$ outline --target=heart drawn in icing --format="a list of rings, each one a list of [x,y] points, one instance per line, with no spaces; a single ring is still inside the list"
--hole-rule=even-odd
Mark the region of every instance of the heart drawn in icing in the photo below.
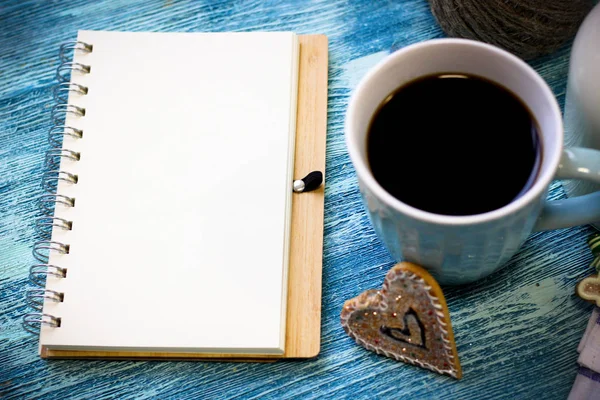
[[[454,340],[448,309],[441,289],[433,277],[422,268],[412,263],[402,262],[393,267],[387,274],[381,290],[368,290],[356,297],[345,302],[341,314],[341,323],[345,331],[362,346],[376,353],[459,379],[463,376]]]
[[[582,299],[590,301],[595,302],[598,307],[600,307],[600,276],[596,275],[593,275],[582,280],[577,286],[577,293]]]

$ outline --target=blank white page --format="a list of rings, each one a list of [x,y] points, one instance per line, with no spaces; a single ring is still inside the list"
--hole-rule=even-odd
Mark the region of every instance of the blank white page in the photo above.
[[[47,288],[64,293],[64,303],[45,303],[44,312],[61,318],[61,328],[42,328],[41,345],[54,349],[164,351],[275,354],[284,352],[287,278],[297,89],[298,38],[292,33],[132,33],[81,31],[78,40],[94,45],[90,54],[76,53],[74,61],[91,66],[90,74],[73,73],[70,80],[90,88],[87,95],[70,94],[69,103],[86,109],[84,117],[67,116],[67,124],[84,130],[82,140],[67,138],[62,147],[81,152],[81,161],[62,161],[61,169],[78,174],[78,185],[60,184],[59,193],[76,198],[74,209],[57,206],[55,215],[73,221],[72,231],[54,230],[53,240],[70,244],[70,254],[51,256],[50,263],[69,269],[65,279],[48,278]]]

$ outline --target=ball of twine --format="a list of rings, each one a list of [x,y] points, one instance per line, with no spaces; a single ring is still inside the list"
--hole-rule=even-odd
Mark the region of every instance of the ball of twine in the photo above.
[[[530,59],[553,52],[575,35],[584,18],[593,6],[594,0],[430,0],[431,9],[441,28],[448,36],[478,40],[503,48],[524,59]]]

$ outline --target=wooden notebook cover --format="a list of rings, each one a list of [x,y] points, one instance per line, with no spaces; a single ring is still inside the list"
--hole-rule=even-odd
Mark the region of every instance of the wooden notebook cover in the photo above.
[[[312,192],[298,194],[294,192],[292,206],[292,230],[290,248],[290,262],[288,274],[287,324],[286,329],[286,346],[284,355],[177,353],[154,352],[49,350],[42,348],[40,357],[50,359],[143,359],[239,361],[255,361],[266,362],[284,358],[309,358],[317,356],[320,349],[321,303],[324,205],[324,183],[320,188]],[[298,179],[315,170],[325,172],[328,61],[328,38],[324,35],[300,35],[299,40],[300,45],[299,64],[299,74],[294,179]]]

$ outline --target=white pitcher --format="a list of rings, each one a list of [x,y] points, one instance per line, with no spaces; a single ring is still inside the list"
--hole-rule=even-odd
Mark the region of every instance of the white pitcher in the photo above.
[[[565,147],[584,147],[600,150],[600,3],[588,15],[580,27],[572,47],[565,105]],[[567,180],[562,183],[569,198],[591,193],[600,190],[600,184],[581,180]],[[596,228],[600,229],[600,221],[593,224]]]

